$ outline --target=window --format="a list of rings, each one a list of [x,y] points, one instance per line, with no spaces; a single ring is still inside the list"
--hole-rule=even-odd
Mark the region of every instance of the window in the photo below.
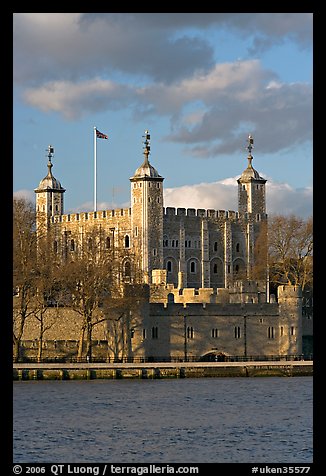
[[[58,242],[55,240],[53,243],[53,249],[54,253],[57,253],[58,251]]]
[[[283,337],[284,335],[284,327],[282,326],[280,326],[280,337]]]
[[[138,226],[135,226],[134,231],[134,236],[137,237],[138,235]]]
[[[214,327],[211,331],[211,337],[214,338],[218,338],[220,336],[220,332],[219,329],[215,328]]]
[[[291,336],[294,336],[295,334],[295,327],[293,326],[291,326],[290,330]]]
[[[158,328],[157,326],[153,326],[151,330],[151,333],[152,339],[158,339]]]
[[[128,235],[126,235],[125,238],[125,248],[129,248],[130,246],[130,239]]]
[[[234,331],[234,337],[237,339],[241,338],[241,330],[240,326],[235,326]]]
[[[218,243],[216,242],[214,242],[214,251],[217,251],[218,247]]]
[[[239,266],[237,263],[235,266],[235,273],[237,274],[239,271]]]
[[[143,329],[142,332],[142,338],[145,339],[146,339],[147,335],[147,329]]]
[[[240,252],[240,245],[238,242],[236,245],[236,252]]]
[[[125,277],[129,277],[130,279],[131,275],[131,265],[129,261],[126,261],[124,265],[124,275]]]
[[[152,252],[153,256],[157,256],[157,249],[155,248],[153,248]]]
[[[274,339],[275,337],[275,331],[274,327],[268,327],[268,339]]]
[[[111,246],[111,241],[110,237],[107,237],[106,240],[106,249],[109,249]]]
[[[75,244],[74,239],[71,239],[70,244],[70,251],[75,251]]]
[[[172,262],[171,261],[167,261],[167,272],[172,272]]]
[[[174,295],[173,293],[169,293],[167,297],[168,304],[169,303],[174,303]]]
[[[187,327],[187,338],[189,339],[193,339],[194,337],[194,331],[193,327]]]
[[[217,270],[218,268],[216,262],[213,267],[213,274],[217,274],[218,271]]]
[[[190,264],[190,272],[192,273],[196,273],[196,265],[195,261],[191,261]]]

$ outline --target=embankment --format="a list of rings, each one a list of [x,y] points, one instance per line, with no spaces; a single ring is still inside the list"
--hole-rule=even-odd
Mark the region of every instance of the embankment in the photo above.
[[[283,376],[288,377],[313,375],[313,361],[294,361],[260,362],[192,362],[168,363],[164,362],[135,364],[131,363],[69,363],[65,364],[59,363],[14,363],[13,368],[13,380],[66,380],[115,379],[147,379],[180,378],[235,377],[256,377]]]

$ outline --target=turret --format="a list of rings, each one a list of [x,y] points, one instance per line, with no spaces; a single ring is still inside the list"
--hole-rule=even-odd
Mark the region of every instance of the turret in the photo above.
[[[253,157],[251,153],[253,148],[253,138],[250,134],[248,137],[248,154],[247,158],[248,162],[248,166],[243,172],[240,178],[237,180],[238,184],[238,211],[241,213],[252,213],[256,215],[266,214],[266,205],[265,188],[266,180],[260,176],[258,172],[253,168],[252,163]]]
[[[144,160],[140,167],[137,168],[134,175],[130,178],[131,186],[132,229],[133,247],[136,253],[140,251],[145,282],[151,283],[151,273],[153,269],[163,269],[163,263],[163,178],[149,162],[150,146],[150,135],[147,129],[144,136]]]
[[[54,149],[50,144],[47,150],[48,164],[47,162],[48,171],[47,175],[41,180],[38,187],[34,190],[36,194],[36,204],[37,226],[39,232],[41,226],[47,226],[49,217],[56,215],[62,215],[64,211],[63,195],[65,191],[60,182],[53,176],[52,171],[53,164],[52,163],[52,158],[54,154]]]

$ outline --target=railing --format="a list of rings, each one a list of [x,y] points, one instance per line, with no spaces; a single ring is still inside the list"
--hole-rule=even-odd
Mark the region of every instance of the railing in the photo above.
[[[74,357],[47,357],[40,360],[36,357],[22,357],[18,359],[14,359],[14,362],[21,363],[33,363],[37,362],[42,363],[87,363],[91,362],[96,363],[148,363],[171,362],[240,362],[263,361],[288,361],[313,360],[313,354],[276,355],[233,356],[227,355],[211,355],[197,356],[189,356],[185,359],[179,356],[166,356],[156,357],[152,356],[142,357],[123,357],[116,359],[112,357],[102,358],[95,357],[91,358],[84,357],[80,358]]]

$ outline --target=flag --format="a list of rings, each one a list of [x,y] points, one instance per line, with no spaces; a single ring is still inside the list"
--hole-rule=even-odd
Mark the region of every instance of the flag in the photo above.
[[[108,135],[107,135],[103,133],[102,133],[96,129],[96,137],[99,138],[104,139],[108,139]]]

